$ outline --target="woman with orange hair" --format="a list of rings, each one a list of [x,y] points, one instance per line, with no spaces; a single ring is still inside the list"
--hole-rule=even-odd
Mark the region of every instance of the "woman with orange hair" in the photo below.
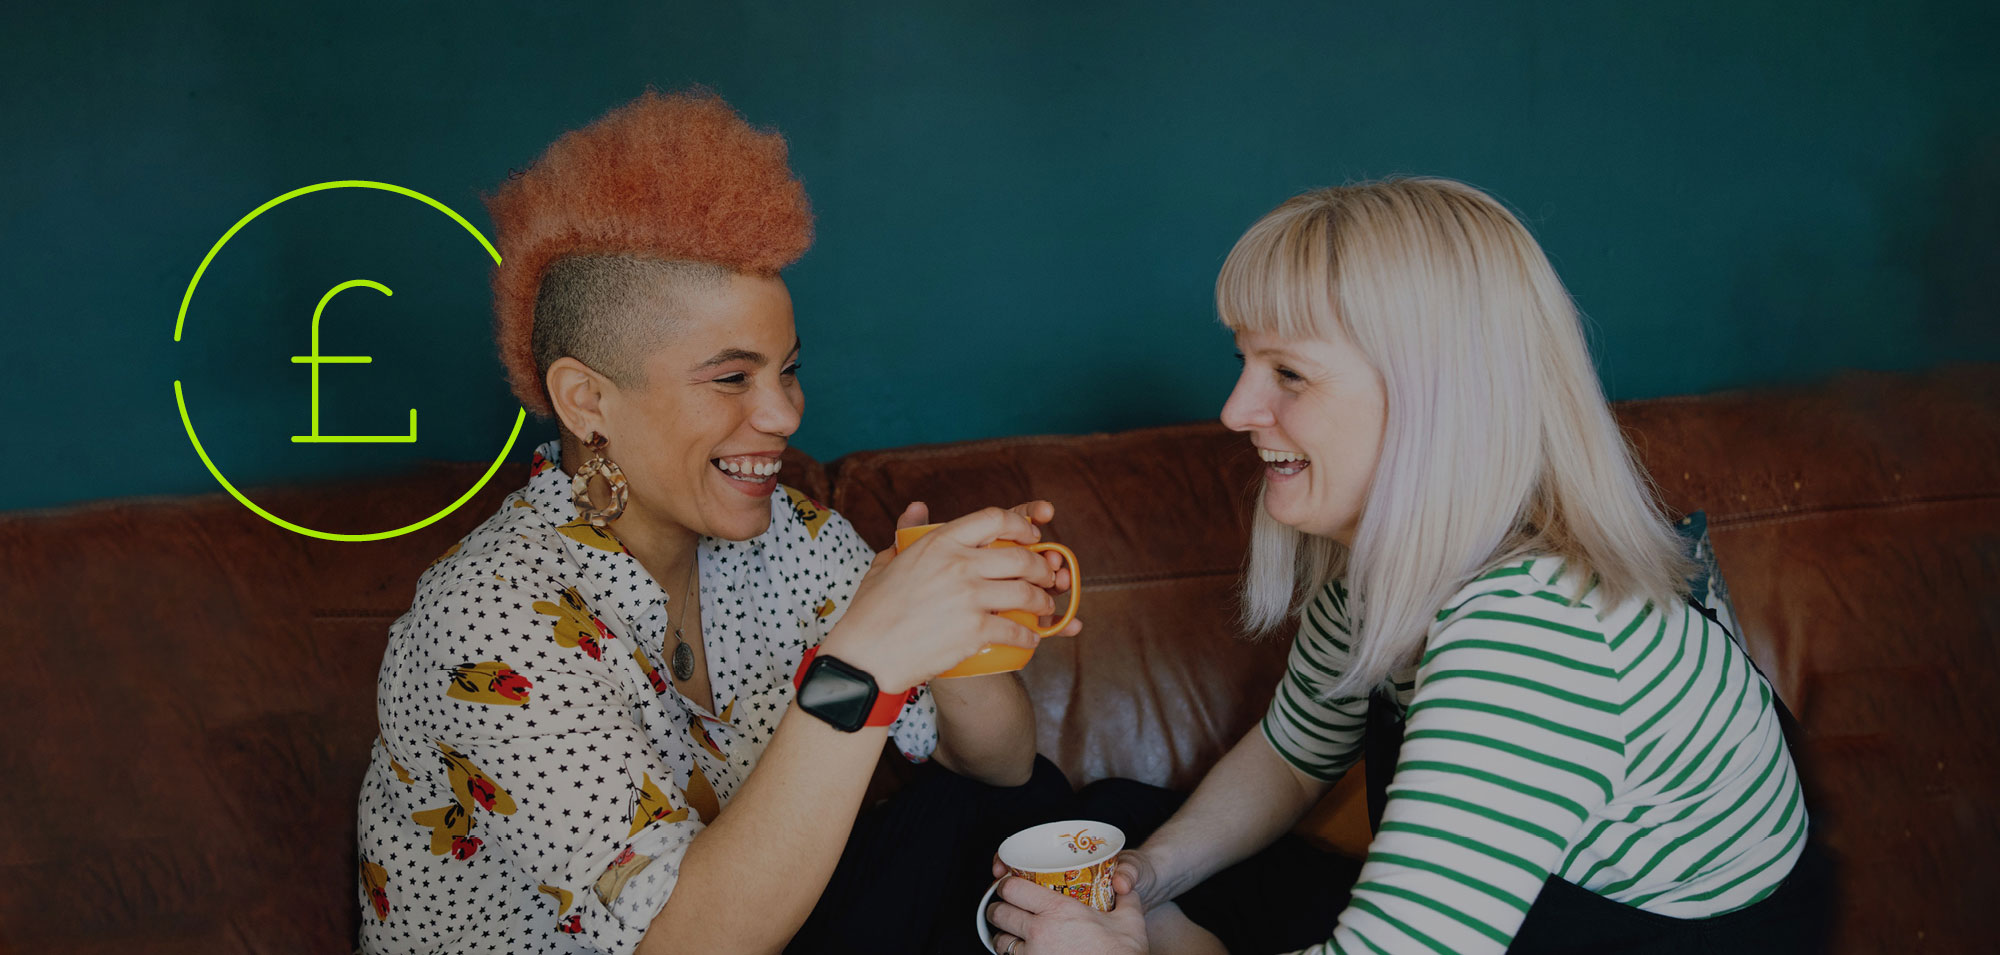
[[[423,574],[411,610],[393,625],[377,688],[381,734],[359,799],[362,941],[367,952],[629,952],[904,951],[930,946],[932,913],[964,914],[941,903],[956,881],[923,874],[962,870],[971,878],[1015,814],[1068,793],[1059,771],[1034,756],[1033,713],[1012,675],[927,683],[987,643],[1031,646],[1040,638],[992,610],[1050,611],[1069,574],[1023,548],[987,549],[997,538],[1032,543],[1055,510],[1046,501],[986,510],[950,523],[897,556],[874,554],[840,515],[779,482],[782,452],[801,421],[800,344],[781,272],[810,245],[812,216],[777,133],[753,129],[713,93],[648,94],[558,141],[489,200],[504,262],[495,270],[496,336],[514,391],[528,409],[559,421],[561,438],[538,449],[529,483]],[[886,806],[860,814],[862,795],[887,740],[911,760],[938,763]],[[910,505],[902,524],[926,521],[923,504]]]

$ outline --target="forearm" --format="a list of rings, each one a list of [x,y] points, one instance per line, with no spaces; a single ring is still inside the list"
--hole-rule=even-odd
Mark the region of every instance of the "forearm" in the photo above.
[[[937,708],[940,741],[935,759],[956,773],[996,786],[1024,785],[1032,775],[1036,743],[1034,714],[1024,686],[1015,672],[988,676],[934,680],[929,687]]]
[[[640,955],[676,953],[754,953],[779,951],[804,923],[827,884],[844,847],[886,736],[886,729],[872,726],[855,733],[842,732],[793,706],[783,717],[763,755],[727,807],[688,847],[675,888],[638,949]]]
[[[1276,753],[1254,726],[1207,775],[1180,810],[1141,846],[1152,865],[1156,882],[1147,893],[1147,903],[1156,904],[1176,897],[1217,872],[1257,852],[1286,833],[1332,785],[1302,775]]]

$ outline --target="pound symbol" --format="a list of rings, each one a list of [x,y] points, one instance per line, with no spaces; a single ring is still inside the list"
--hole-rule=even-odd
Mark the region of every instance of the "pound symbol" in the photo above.
[[[412,408],[409,414],[409,434],[405,436],[394,435],[380,436],[324,435],[320,434],[320,364],[365,364],[373,362],[371,356],[324,356],[319,354],[320,324],[323,313],[329,302],[342,291],[355,287],[369,287],[389,297],[394,293],[384,285],[368,280],[353,280],[337,284],[323,296],[316,307],[311,324],[311,354],[304,356],[292,356],[291,362],[311,365],[310,417],[311,431],[309,435],[293,435],[290,440],[295,443],[415,443],[417,436],[417,410]]]

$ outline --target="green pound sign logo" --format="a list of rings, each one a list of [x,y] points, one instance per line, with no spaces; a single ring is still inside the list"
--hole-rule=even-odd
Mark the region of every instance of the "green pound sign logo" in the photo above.
[[[395,537],[430,526],[473,498],[496,475],[519,436],[526,419],[526,409],[517,409],[512,431],[486,472],[457,499],[426,518],[398,528],[365,533],[335,533],[300,525],[276,516],[254,502],[228,480],[205,449],[196,433],[181,380],[172,382],[181,422],[196,454],[220,486],[245,507],[271,523],[300,534],[330,541],[371,541]],[[267,201],[236,222],[211,248],[186,287],[174,331],[174,341],[180,342],[187,315],[200,280],[211,263],[236,233],[267,211],[293,199],[325,190],[366,189],[393,193],[420,201],[447,216],[476,240],[496,265],[501,260],[497,251],[479,231],[455,211],[426,195],[393,184],[360,180],[342,180],[301,187]],[[319,376],[321,364],[361,364],[373,362],[369,356],[324,356],[319,354],[319,326],[325,308],[335,295],[351,287],[370,287],[389,297],[391,290],[375,281],[355,280],[337,285],[321,298],[312,318],[310,355],[291,357],[293,363],[311,366],[311,434],[291,437],[292,443],[414,443],[416,439],[416,410],[411,408],[409,436],[330,436],[319,433]]]
[[[336,285],[320,299],[312,317],[310,355],[292,356],[291,363],[311,365],[310,404],[310,435],[293,435],[290,440],[295,443],[415,443],[417,436],[417,409],[410,409],[408,436],[390,435],[382,436],[322,435],[320,431],[320,364],[367,364],[372,362],[371,356],[322,356],[319,348],[321,320],[328,303],[341,292],[349,288],[364,287],[375,289],[385,296],[392,296],[393,292],[384,285],[368,280],[352,280]]]

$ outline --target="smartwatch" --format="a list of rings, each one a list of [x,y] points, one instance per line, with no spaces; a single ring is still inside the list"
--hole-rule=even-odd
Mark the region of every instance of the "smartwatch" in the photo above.
[[[906,705],[917,697],[920,688],[912,688],[906,693],[879,692],[872,675],[830,655],[820,655],[815,647],[808,650],[795,677],[796,700],[800,708],[844,732],[857,732],[865,726],[886,726],[893,723]]]

